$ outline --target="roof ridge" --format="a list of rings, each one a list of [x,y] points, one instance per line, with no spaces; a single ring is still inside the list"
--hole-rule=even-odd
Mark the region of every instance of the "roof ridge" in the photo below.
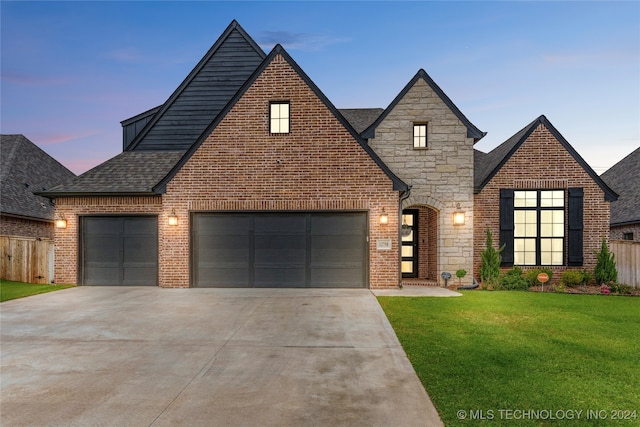
[[[405,190],[409,188],[403,181],[392,172],[360,135],[308,76],[288,53],[281,44],[277,43],[274,47],[252,74],[245,82],[218,115],[202,133],[200,136],[168,174],[153,188],[154,191],[160,193],[165,191],[167,184],[197,150],[208,136],[217,126],[255,81],[264,71],[277,55],[281,55],[283,58],[335,116],[351,134],[358,143],[370,156],[374,161],[389,177],[393,183],[394,190]]]
[[[475,143],[483,138],[486,134],[475,126],[459,109],[440,87],[434,81],[422,67],[410,80],[403,88],[379,117],[375,122],[362,132],[362,136],[366,138],[373,138],[377,127],[404,97],[421,77],[427,84],[438,96],[445,104],[467,128],[467,138],[473,138]]]

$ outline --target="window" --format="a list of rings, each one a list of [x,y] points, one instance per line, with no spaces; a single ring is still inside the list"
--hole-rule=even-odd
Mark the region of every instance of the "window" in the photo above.
[[[414,124],[413,129],[413,144],[414,148],[427,148],[427,124]]]
[[[564,265],[565,217],[565,195],[563,190],[532,190],[530,191],[514,191],[513,209],[513,260],[515,265]]]
[[[290,125],[290,105],[288,101],[284,101],[280,102],[270,102],[270,133],[276,134],[281,133],[289,133]]]
[[[632,241],[634,240],[634,234],[633,232],[629,232],[627,233],[623,233],[623,237],[622,238],[623,240]]]

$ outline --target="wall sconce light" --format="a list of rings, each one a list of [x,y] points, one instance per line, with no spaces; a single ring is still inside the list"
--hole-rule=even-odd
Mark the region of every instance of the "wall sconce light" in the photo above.
[[[175,215],[175,210],[172,209],[172,211],[168,216],[168,224],[171,226],[177,226],[178,224],[178,218],[176,214]]]
[[[379,220],[380,224],[384,225],[388,224],[388,214],[386,213],[384,207],[379,218]]]
[[[465,223],[465,212],[461,210],[460,203],[457,203],[456,210],[453,214],[453,224],[456,225],[464,225]]]
[[[61,229],[66,229],[67,227],[67,221],[62,214],[60,217],[55,220],[55,227]]]

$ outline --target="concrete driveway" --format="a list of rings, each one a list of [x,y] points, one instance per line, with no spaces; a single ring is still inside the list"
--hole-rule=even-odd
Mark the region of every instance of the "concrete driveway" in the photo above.
[[[400,426],[443,425],[373,294],[367,290],[158,289],[154,288],[81,287],[1,303],[0,425],[5,426],[182,426],[304,426]]]

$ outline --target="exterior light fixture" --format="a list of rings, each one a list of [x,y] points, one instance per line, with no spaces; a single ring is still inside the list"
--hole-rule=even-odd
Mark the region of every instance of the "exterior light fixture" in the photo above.
[[[61,229],[66,229],[67,227],[67,221],[62,214],[60,217],[55,220],[55,227]]]
[[[175,210],[172,209],[172,211],[168,216],[168,224],[171,226],[177,226],[178,224],[178,218],[176,214],[175,215]]]
[[[388,214],[386,213],[384,207],[379,218],[379,223],[384,225],[388,224]]]
[[[453,214],[453,225],[464,225],[465,223],[465,212],[461,210],[460,203],[457,203],[456,210]]]

